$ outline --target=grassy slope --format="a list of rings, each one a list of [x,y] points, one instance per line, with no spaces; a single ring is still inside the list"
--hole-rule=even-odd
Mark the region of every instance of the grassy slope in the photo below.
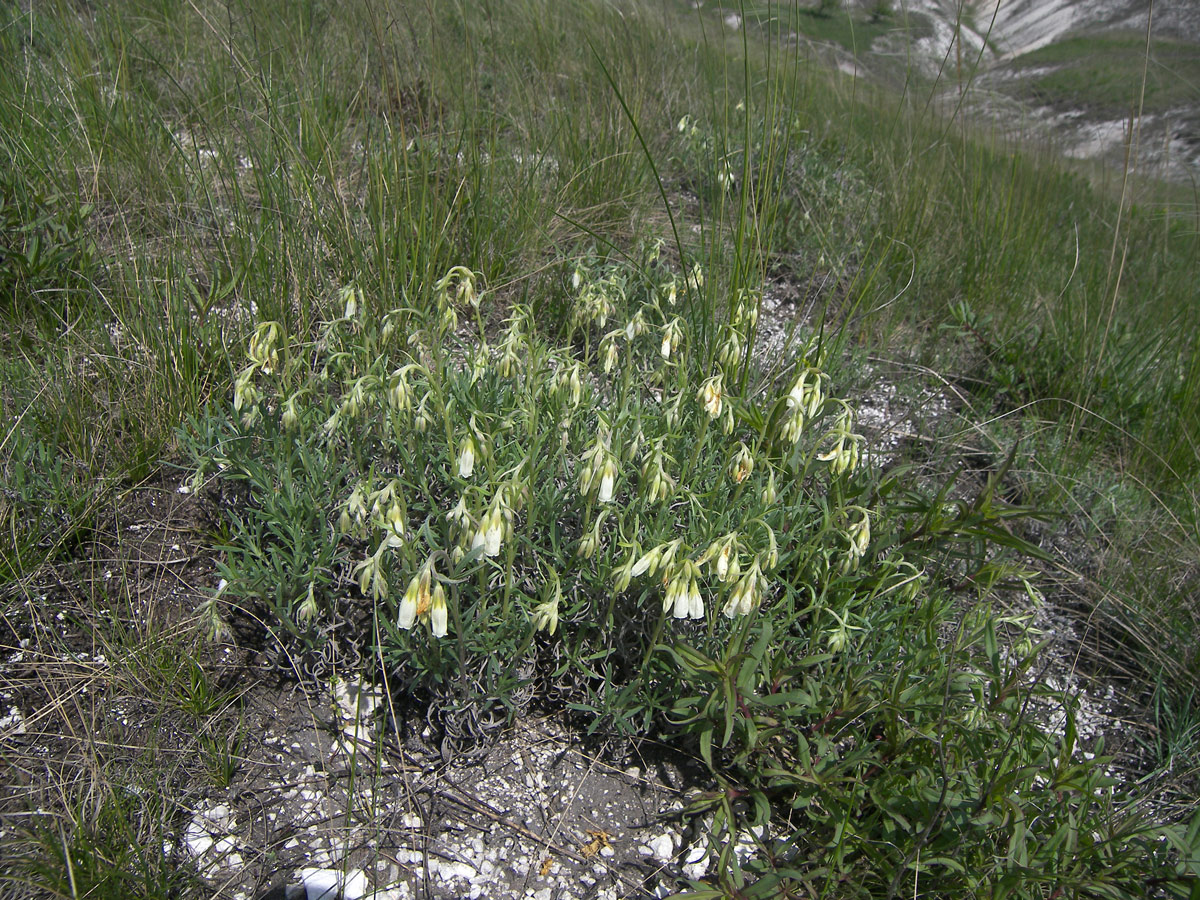
[[[1073,109],[1082,106],[1094,111],[1120,117],[1126,115],[1138,104],[1144,70],[1146,77],[1144,111],[1151,114],[1162,113],[1182,107],[1194,108],[1200,88],[1200,64],[1194,44],[1178,40],[1152,39],[1148,59],[1145,35],[1105,34],[1068,38],[1024,55],[1013,61],[1018,68],[1045,67],[1045,71],[1028,81],[1026,89],[1031,99],[1052,106]]]
[[[1126,474],[1147,488],[1121,504],[1140,536],[1145,515],[1179,522],[1164,534],[1175,556],[1191,543],[1200,379],[1191,288],[1197,275],[1194,228],[1158,221],[1153,209],[1115,205],[1079,179],[1015,148],[980,142],[895,101],[791,65],[753,46],[748,69],[738,61],[742,48],[718,20],[643,11],[571,13],[530,3],[459,20],[450,12],[421,25],[401,16],[390,27],[358,7],[335,17],[315,4],[275,13],[257,6],[220,18],[215,10],[132,6],[89,23],[38,9],[4,30],[5,52],[23,63],[7,71],[4,140],[11,252],[27,252],[37,236],[42,261],[8,283],[4,405],[6,472],[18,495],[8,500],[17,571],[48,535],[86,520],[87,497],[108,479],[140,475],[169,444],[172,428],[230,376],[225,348],[246,324],[229,313],[247,308],[303,326],[337,285],[356,277],[373,297],[425,290],[431,275],[461,261],[479,270],[506,296],[543,296],[549,285],[537,275],[555,248],[581,243],[624,246],[663,231],[667,220],[643,151],[657,159],[671,189],[679,163],[668,148],[674,122],[685,112],[715,123],[718,146],[736,143],[730,110],[748,73],[752,108],[783,109],[791,119],[787,155],[759,177],[764,212],[758,250],[735,265],[762,269],[764,249],[801,283],[823,264],[849,286],[834,302],[859,313],[855,330],[877,347],[895,341],[942,367],[967,369],[984,416],[1022,411],[1046,440],[1031,453],[1030,482],[1086,516],[1108,489],[1070,485],[1079,471],[1095,471],[1099,485],[1115,485]],[[1150,593],[1156,596],[1187,574],[1172,563]],[[720,228],[707,223],[706,252],[722,256]],[[39,479],[39,453],[55,458],[52,479]],[[1167,609],[1189,616],[1175,588]],[[612,85],[642,131],[636,135]]]
[[[559,284],[550,268],[564,248],[625,248],[672,231],[646,153],[655,160],[686,245],[709,260],[727,287],[766,271],[808,290],[828,273],[841,288],[821,298],[852,339],[882,355],[923,361],[959,380],[1000,451],[1024,434],[1018,466],[1027,501],[1064,511],[1093,548],[1084,597],[1123,634],[1124,663],[1149,691],[1156,676],[1174,680],[1181,697],[1194,674],[1200,359],[1196,341],[1197,228],[1163,220],[1155,209],[1117,202],[1046,159],[974,137],[925,114],[922,101],[867,92],[752,43],[748,49],[715,18],[661,8],[527,2],[456,9],[317,4],[125,4],[84,17],[73,5],[3,13],[0,52],[19,63],[0,72],[0,159],[4,194],[3,355],[0,364],[3,577],[11,583],[91,529],[97,502],[171,455],[176,424],[228,389],[251,318],[280,318],[302,334],[343,283],[357,279],[370,297],[412,296],[454,263],[480,270],[499,299],[524,298],[554,318]],[[758,187],[759,228],[736,240],[731,212],[700,205],[711,161],[680,146],[674,125],[685,113],[709,123],[714,141]],[[783,144],[747,164],[735,106],[740,99],[787,131]]]

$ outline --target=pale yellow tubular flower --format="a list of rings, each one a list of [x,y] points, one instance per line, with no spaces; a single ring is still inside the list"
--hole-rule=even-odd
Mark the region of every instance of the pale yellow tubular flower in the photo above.
[[[612,500],[615,489],[615,483],[617,474],[616,459],[609,447],[610,437],[606,430],[601,430],[591,448],[583,454],[580,478],[580,489],[582,494],[587,496],[596,488],[599,502],[606,503]]]
[[[644,433],[640,427],[638,429],[626,444],[623,453],[621,457],[628,460],[633,460],[637,455],[641,447],[644,443],[646,439]]]
[[[612,588],[615,593],[619,594],[627,589],[632,580],[633,574],[633,570],[639,558],[636,542],[631,549],[631,554],[626,562],[613,571],[613,581]]]
[[[480,299],[476,291],[476,273],[463,266],[455,266],[449,270],[443,278],[436,283],[435,288],[440,298],[448,302],[452,294],[455,301],[460,303],[464,302],[478,310]]]
[[[372,517],[377,520],[381,520],[385,518],[388,507],[400,494],[401,486],[398,479],[392,478],[382,488],[371,493],[368,499],[371,503],[370,512]]]
[[[718,373],[705,381],[698,392],[698,396],[710,418],[715,419],[721,415],[723,407],[723,373]]]
[[[597,292],[595,313],[594,317],[601,329],[606,327],[609,316],[615,312],[615,305],[609,290],[619,298],[623,293],[619,285],[611,279],[607,279]]]
[[[616,468],[613,456],[609,453],[604,462],[602,470],[598,494],[598,502],[603,503],[612,502],[616,476]]]
[[[297,613],[297,618],[302,622],[306,623],[314,619],[318,612],[318,607],[315,599],[314,590],[315,584],[310,582],[305,599],[298,608]]]
[[[624,333],[627,341],[631,343],[646,330],[646,323],[643,309],[639,309],[625,326]]]
[[[580,404],[582,397],[582,390],[581,367],[579,362],[575,362],[570,371],[568,381],[570,392],[570,404],[573,408],[577,408]]]
[[[793,445],[797,443],[802,433],[804,422],[804,417],[802,412],[798,409],[792,407],[788,412],[780,433],[781,438],[785,444]]]
[[[339,520],[339,530],[344,534],[348,534],[353,530],[360,528],[367,520],[368,512],[365,502],[365,486],[360,482],[354,488],[344,507]]]
[[[362,376],[356,380],[354,384],[343,400],[339,411],[343,417],[351,419],[356,418],[368,402],[368,386],[374,382],[371,376]]]
[[[731,369],[740,363],[742,355],[742,346],[741,335],[736,328],[727,325],[723,327],[724,333],[718,356],[718,361],[724,369]]]
[[[663,359],[668,360],[677,350],[682,340],[682,329],[679,318],[674,318],[664,327],[661,347],[660,352]]]
[[[496,495],[488,511],[485,515],[473,543],[473,549],[482,545],[484,555],[491,558],[499,555],[506,529],[505,508],[502,489]]]
[[[281,423],[284,429],[289,433],[295,430],[299,421],[299,416],[296,404],[298,398],[294,395],[286,399],[281,415]]]
[[[458,326],[458,318],[454,307],[447,303],[443,305],[439,326],[443,333],[452,332],[456,331]]]
[[[355,571],[360,589],[364,594],[370,594],[375,600],[380,601],[386,600],[388,593],[388,586],[382,563],[382,556],[387,547],[386,540],[380,544],[375,553],[357,565]]]
[[[590,494],[593,486],[597,481],[602,463],[602,457],[603,447],[598,439],[589,449],[584,452],[581,458],[580,477],[580,493],[585,496]]]
[[[339,289],[339,302],[344,308],[343,318],[350,319],[355,318],[358,312],[360,295],[353,284],[348,284]]]
[[[401,314],[399,310],[395,310],[384,316],[382,327],[380,333],[380,339],[382,343],[387,344],[395,334],[397,327],[397,320]]]
[[[749,615],[761,603],[761,570],[756,560],[749,571],[737,581],[723,610],[724,614],[729,617]]]
[[[784,426],[783,435],[785,441],[793,444],[798,440],[807,420],[817,415],[824,400],[822,386],[823,374],[807,366],[800,374],[789,393],[787,403],[790,415]]]
[[[419,404],[413,422],[413,426],[417,432],[422,434],[426,433],[430,425],[433,424],[433,417],[428,408],[431,392],[426,392]]]
[[[601,344],[600,350],[603,370],[606,374],[610,373],[619,360],[620,350],[618,339],[619,332],[610,332],[604,339]]]
[[[476,455],[476,442],[474,436],[468,433],[461,443],[458,459],[458,474],[460,478],[469,479],[473,473]]]
[[[739,442],[737,450],[730,465],[730,475],[734,482],[740,484],[752,473],[754,465],[754,459],[744,442]]]
[[[837,627],[829,629],[825,632],[827,647],[831,652],[836,653],[840,652],[848,646],[851,632],[862,631],[862,627],[851,625],[842,617],[832,610],[827,610],[838,622]]]
[[[699,571],[695,564],[688,562],[689,573],[688,588],[687,594],[688,616],[693,619],[699,619],[704,617],[704,608],[703,599],[698,586]]]
[[[411,407],[411,394],[407,379],[408,372],[412,366],[404,366],[395,370],[390,377],[388,387],[387,398],[389,406],[396,412],[405,412]]]
[[[676,393],[671,401],[665,404],[664,416],[668,427],[673,428],[677,426],[680,422],[682,417],[682,411],[683,391]]]
[[[845,531],[849,544],[849,557],[848,561],[851,566],[856,565],[864,556],[869,546],[871,537],[869,512],[861,507],[852,507],[850,511],[857,513],[858,519],[850,523]]]
[[[631,569],[630,573],[632,577],[639,577],[645,574],[654,575],[656,571],[663,554],[663,544],[653,548],[638,559]]]
[[[664,545],[660,566],[665,567],[671,565],[677,553],[682,545],[682,539],[677,539]]]
[[[535,630],[542,630],[551,636],[555,634],[558,625],[559,609],[562,599],[561,585],[556,574],[552,570],[549,575],[553,581],[553,591],[549,599],[542,602],[534,608],[532,616],[532,624]]]
[[[730,540],[723,544],[714,562],[715,573],[719,581],[723,583],[729,580],[730,576],[736,576],[740,568],[734,546],[734,542]]]
[[[249,342],[248,356],[252,362],[257,364],[265,374],[271,374],[277,369],[279,362],[278,352],[276,348],[283,334],[282,329],[278,322],[270,321],[259,324]]]
[[[717,177],[718,183],[722,190],[731,190],[735,184],[735,179],[733,171],[727,158],[721,163]]]
[[[831,431],[824,438],[833,440],[833,446],[827,451],[816,456],[818,460],[831,462],[830,471],[837,476],[852,471],[858,464],[860,452],[859,447],[862,437],[852,431],[853,417],[851,409],[845,401],[838,401],[844,407]]]
[[[415,575],[410,581],[399,607],[397,625],[401,630],[410,630],[417,619],[417,614],[419,606],[419,579]]]
[[[774,570],[778,565],[779,560],[778,543],[774,530],[764,523],[763,524],[767,532],[769,544],[767,553],[762,562],[768,570]],[[756,557],[755,566],[759,566],[759,559]]]
[[[486,510],[477,528],[472,536],[470,547],[470,551],[474,552],[484,547],[486,540],[485,536],[490,515]]]
[[[812,374],[812,379],[807,386],[804,396],[804,413],[810,418],[815,417],[819,412],[824,400],[824,393],[822,387],[822,383],[826,376],[814,370]]]
[[[664,612],[671,612],[674,618],[686,618],[689,610],[687,597],[688,587],[688,581],[685,568],[681,566],[670,574],[664,599]]]
[[[849,634],[846,627],[843,623],[836,628],[829,629],[825,632],[827,649],[833,653],[839,653],[844,650],[848,643]]]
[[[467,508],[465,494],[459,497],[455,506],[447,513],[446,518],[456,532],[460,533],[466,529],[472,523],[472,518],[470,513]]]
[[[535,630],[545,631],[548,635],[553,636],[558,628],[558,606],[557,599],[541,603],[534,608],[532,619],[532,623]]]
[[[444,637],[448,630],[448,611],[445,590],[439,581],[434,587],[430,612],[430,622],[432,634],[436,637]]]
[[[472,360],[472,366],[470,380],[473,385],[477,382],[487,373],[490,360],[490,350],[486,341],[481,341],[474,354]]]
[[[656,440],[652,450],[648,455],[642,470],[643,483],[647,490],[647,498],[652,504],[671,496],[674,490],[674,481],[667,472],[665,467],[666,455],[663,449],[663,439]]]
[[[519,369],[521,358],[517,341],[506,339],[502,345],[502,354],[498,366],[498,371],[502,378],[511,378]]]
[[[499,508],[493,508],[488,518],[486,530],[484,534],[484,552],[486,556],[494,558],[500,554],[504,532],[504,526],[503,515]]]
[[[321,426],[321,430],[324,437],[331,438],[340,428],[342,419],[340,409],[334,412]]]
[[[253,377],[258,367],[257,364],[252,364],[242,371],[235,381],[233,406],[235,412],[240,412],[244,407],[256,405],[260,396],[253,382]]]
[[[384,525],[387,547],[395,549],[403,546],[406,538],[406,524],[402,508],[398,500],[393,502],[387,513]]]
[[[602,543],[601,529],[609,511],[604,510],[597,518],[592,528],[582,536],[577,553],[582,559],[590,559],[596,554]]]
[[[646,574],[653,576],[660,570],[668,570],[682,542],[682,538],[670,542],[658,545],[643,555],[634,565],[631,571],[631,575],[636,578]]]

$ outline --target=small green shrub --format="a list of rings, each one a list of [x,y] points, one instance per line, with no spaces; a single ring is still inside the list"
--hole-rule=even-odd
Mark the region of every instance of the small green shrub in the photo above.
[[[674,739],[693,743],[724,789],[692,808],[713,815],[710,841],[718,862],[716,881],[693,884],[698,896],[775,896],[778,891],[863,896],[894,894],[914,878],[937,895],[1042,896],[1058,888],[1117,897],[1166,869],[1162,831],[1122,806],[1102,755],[1083,756],[1068,713],[1066,735],[1044,729],[1030,713],[1032,702],[1063,702],[1033,677],[1037,650],[1028,631],[948,587],[969,585],[984,601],[1010,586],[1033,592],[1016,555],[1038,552],[1013,533],[1012,520],[1028,514],[995,498],[999,474],[971,499],[952,500],[953,479],[929,497],[897,475],[880,483],[859,468],[865,446],[849,403],[832,395],[816,341],[796,355],[785,378],[764,378],[751,363],[759,297],[738,293],[705,344],[683,298],[701,288],[702,272],[674,273],[650,253],[636,266],[584,260],[562,271],[570,316],[558,341],[540,331],[528,307],[513,304],[501,328],[487,327],[477,275],[455,267],[433,287],[428,308],[403,304],[377,318],[354,285],[342,290],[339,316],[302,341],[271,321],[256,327],[230,406],[215,409],[190,435],[200,485],[208,472],[247,482],[248,499],[232,508],[224,592],[205,610],[218,629],[223,601],[266,602],[278,636],[298,649],[313,648],[337,631],[376,648],[387,669],[444,711],[518,705],[533,687],[587,715],[592,726],[642,733],[668,724]],[[761,852],[743,865],[731,849],[752,832]]]
[[[452,684],[502,699],[526,655],[549,654],[558,677],[612,688],[658,670],[653,648],[673,632],[716,647],[765,602],[776,603],[789,583],[835,584],[839,603],[872,575],[855,573],[870,544],[871,512],[853,478],[863,448],[850,405],[831,396],[816,346],[798,359],[787,383],[761,385],[747,375],[758,297],[740,294],[710,348],[699,342],[682,297],[700,288],[701,273],[678,276],[648,255],[642,268],[581,262],[569,274],[572,315],[557,346],[540,334],[527,307],[515,306],[497,335],[483,323],[475,274],[456,268],[437,284],[431,308],[400,307],[374,320],[356,287],[344,290],[344,315],[324,325],[314,341],[294,341],[275,323],[261,323],[250,342],[249,363],[237,379],[232,407],[192,430],[200,478],[210,471],[248,483],[248,501],[233,512],[224,597],[265,600],[281,633],[305,647],[318,643],[351,603],[369,599],[378,617],[387,663],[426,687]],[[458,329],[459,316],[474,317],[474,328]]]

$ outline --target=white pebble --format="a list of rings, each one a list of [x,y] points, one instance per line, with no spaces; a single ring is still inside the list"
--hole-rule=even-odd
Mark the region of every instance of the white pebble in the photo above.
[[[670,834],[663,834],[651,840],[648,845],[652,855],[661,862],[666,863],[670,862],[674,855],[674,845]]]

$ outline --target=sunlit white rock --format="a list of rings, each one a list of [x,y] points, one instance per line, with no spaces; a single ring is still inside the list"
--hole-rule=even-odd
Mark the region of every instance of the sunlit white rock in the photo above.
[[[306,900],[358,900],[366,893],[367,885],[365,873],[357,869],[344,871],[316,868],[304,868],[298,873],[299,881],[304,886]]]

